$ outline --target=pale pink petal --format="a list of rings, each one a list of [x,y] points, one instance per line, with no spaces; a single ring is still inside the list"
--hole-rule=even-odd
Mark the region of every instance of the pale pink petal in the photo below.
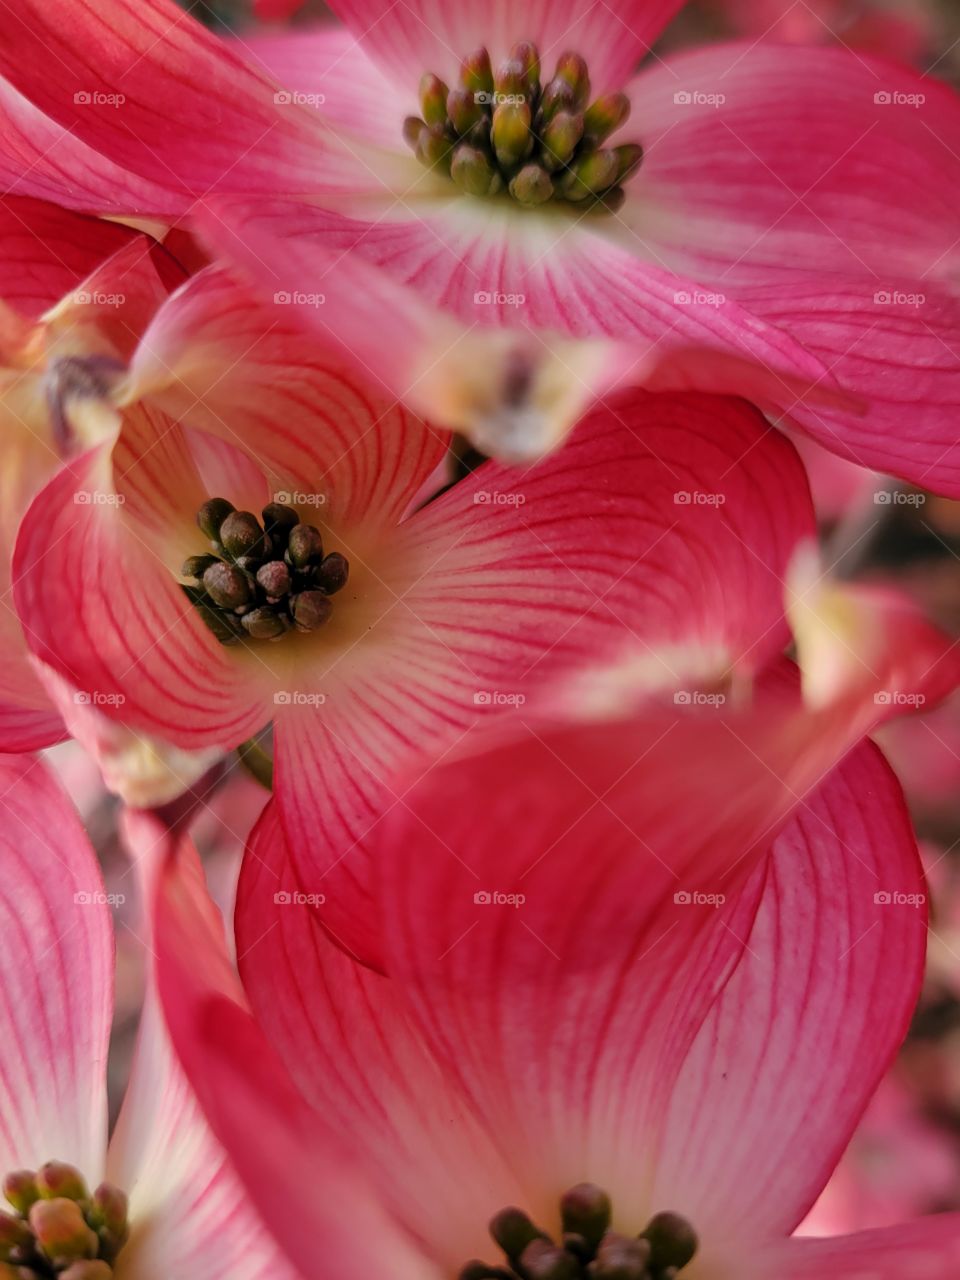
[[[835,1280],[954,1280],[960,1269],[960,1214],[943,1214],[925,1217],[902,1225],[823,1240],[791,1239],[759,1250],[745,1268],[741,1253],[735,1263],[750,1280],[819,1280],[826,1275]]]
[[[422,73],[432,71],[450,83],[455,79],[460,59],[486,45],[495,64],[507,57],[514,43],[531,39],[538,45],[544,66],[543,80],[551,78],[557,57],[570,49],[580,52],[588,62],[593,87],[600,93],[620,88],[680,6],[679,0],[617,0],[599,5],[589,0],[533,0],[520,8],[509,0],[489,0],[483,6],[465,2],[445,3],[441,0],[410,0],[401,4],[385,5],[379,0],[335,0],[331,7],[346,22],[357,41],[391,74],[396,87],[416,86]]]
[[[926,940],[926,888],[910,822],[896,780],[877,749],[868,743],[852,754],[802,806],[778,840],[759,911],[737,971],[703,1025],[674,1086],[659,1145],[654,1201],[687,1214],[710,1244],[790,1233],[801,1221],[826,1182],[907,1029],[919,993]]]
[[[0,881],[0,920],[4,941],[0,961],[0,1160],[5,1172],[55,1159],[74,1163],[95,1186],[103,1172],[107,1125],[105,1067],[113,999],[113,939],[109,908],[99,867],[72,806],[44,766],[36,758],[0,756],[0,856],[4,872]]]

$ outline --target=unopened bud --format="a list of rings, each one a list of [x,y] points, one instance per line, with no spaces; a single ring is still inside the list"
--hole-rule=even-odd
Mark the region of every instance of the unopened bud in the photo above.
[[[494,87],[494,78],[489,54],[486,48],[482,47],[461,61],[460,80],[463,87],[473,93],[481,93],[492,94]]]
[[[653,1266],[658,1269],[673,1267],[683,1268],[692,1260],[699,1246],[698,1237],[690,1223],[678,1213],[666,1211],[655,1215],[641,1234],[641,1239],[649,1241]]]
[[[36,1184],[41,1197],[45,1199],[64,1198],[80,1201],[89,1199],[89,1192],[82,1174],[73,1166],[62,1162],[51,1161],[42,1166],[36,1176]]]
[[[536,45],[530,41],[523,41],[516,44],[510,52],[510,61],[518,63],[522,67],[524,80],[529,94],[535,92],[539,87],[541,69],[540,56]]]
[[[582,109],[586,106],[590,92],[590,83],[587,64],[581,55],[572,51],[568,51],[559,58],[554,76],[566,81],[573,91],[575,104],[578,109]]]
[[[212,498],[204,503],[200,508],[197,514],[197,523],[204,535],[212,541],[218,541],[221,526],[223,522],[235,509],[233,504],[222,498]]]
[[[409,116],[404,119],[402,129],[403,137],[408,146],[416,151],[421,134],[426,127],[425,122],[419,117],[413,116]]]
[[[17,1212],[25,1216],[34,1202],[41,1197],[35,1173],[29,1170],[19,1170],[11,1173],[4,1179],[2,1188],[4,1196]]]
[[[318,530],[311,525],[299,524],[290,531],[287,552],[287,557],[290,564],[297,568],[302,569],[314,558],[319,558],[323,555],[321,535]]]
[[[245,511],[234,511],[226,517],[220,527],[220,541],[227,552],[234,557],[251,554],[262,550],[264,545],[264,535],[260,525],[253,513]]]
[[[274,540],[285,543],[291,529],[299,523],[299,515],[293,507],[280,503],[271,503],[264,507],[261,514],[264,528],[267,534]]]
[[[558,111],[563,110],[574,114],[577,110],[576,95],[568,81],[560,77],[555,77],[545,88],[541,97],[539,108],[540,116],[543,123],[548,123]]]
[[[594,1250],[610,1226],[612,1211],[610,1196],[592,1183],[581,1183],[569,1189],[562,1197],[560,1206],[563,1231],[581,1235]]]
[[[549,170],[558,170],[569,163],[583,135],[584,123],[581,114],[560,110],[546,126],[541,134],[542,142],[541,153],[543,166]]]
[[[181,576],[199,582],[207,568],[219,562],[217,557],[212,555],[189,556],[184,562],[181,569]]]
[[[646,1240],[631,1239],[611,1232],[602,1240],[591,1268],[591,1274],[594,1280],[648,1280],[649,1274],[650,1247]]]
[[[562,182],[562,191],[567,198],[574,201],[583,200],[608,188],[616,182],[619,166],[617,158],[613,151],[601,150],[589,152],[577,160]]]
[[[452,142],[447,136],[442,126],[425,127],[421,132],[416,148],[417,159],[428,168],[435,167],[445,169],[449,167]]]
[[[495,92],[499,95],[507,95],[521,99],[527,99],[527,83],[525,67],[522,62],[509,58],[498,67],[495,78]]]
[[[128,1197],[123,1191],[109,1183],[105,1182],[98,1186],[93,1197],[91,1212],[91,1222],[98,1230],[101,1226],[115,1236],[124,1235],[127,1230],[129,1205]]]
[[[456,147],[451,164],[451,177],[458,187],[467,194],[478,196],[491,195],[494,179],[498,176],[485,152],[465,143]]]
[[[291,577],[289,568],[283,561],[275,560],[263,565],[257,570],[256,581],[269,597],[278,599],[286,595],[291,587]]]
[[[598,98],[584,113],[584,134],[598,145],[604,141],[625,122],[630,113],[630,100],[622,93],[614,93]]]
[[[241,569],[216,560],[203,574],[202,583],[204,589],[215,604],[224,609],[236,609],[248,603],[251,598],[250,586],[246,576]]]
[[[306,632],[314,631],[325,624],[330,618],[333,607],[329,599],[322,591],[308,590],[299,593],[293,600],[291,612],[297,629]]]
[[[489,1226],[490,1235],[511,1261],[517,1260],[531,1242],[538,1239],[550,1242],[547,1236],[538,1229],[526,1213],[516,1207],[509,1207],[502,1210],[491,1219]]]
[[[511,182],[509,188],[510,193],[516,201],[522,205],[531,206],[542,204],[551,198],[554,190],[552,181],[548,173],[539,165],[531,163],[524,166]]]
[[[261,640],[268,640],[275,639],[284,634],[287,628],[282,619],[268,607],[261,607],[244,614],[241,621],[244,630],[252,639]]]
[[[614,154],[617,158],[618,168],[616,182],[622,183],[632,176],[639,168],[643,160],[644,150],[640,144],[622,144],[612,149]]]
[[[58,1198],[38,1201],[30,1208],[29,1221],[37,1242],[44,1255],[57,1266],[65,1266],[76,1260],[95,1258],[99,1247],[98,1237],[85,1222],[80,1205],[72,1199]]]
[[[578,1280],[582,1273],[578,1261],[567,1251],[547,1241],[535,1238],[524,1250],[520,1259],[522,1274],[530,1280]]]
[[[533,138],[530,127],[531,121],[530,107],[525,103],[510,104],[506,103],[497,107],[494,111],[491,134],[492,144],[498,161],[501,166],[508,169],[522,162],[528,156],[533,144]]]
[[[335,594],[346,585],[349,575],[349,563],[343,555],[337,552],[332,552],[325,557],[320,565],[313,573],[313,581],[317,588],[329,595]]]
[[[476,96],[472,91],[459,87],[451,90],[447,99],[447,114],[454,130],[459,135],[464,135],[477,123],[487,115],[483,104],[477,102]]]
[[[419,89],[419,98],[423,119],[428,126],[443,126],[446,122],[448,89],[444,82],[431,73],[426,73],[421,79]]]
[[[22,1219],[5,1213],[0,1212],[0,1259],[9,1260],[13,1251],[32,1245],[33,1237],[29,1227]]]
[[[89,1260],[74,1263],[59,1275],[58,1280],[113,1280],[114,1273],[111,1267],[107,1262],[100,1260]]]

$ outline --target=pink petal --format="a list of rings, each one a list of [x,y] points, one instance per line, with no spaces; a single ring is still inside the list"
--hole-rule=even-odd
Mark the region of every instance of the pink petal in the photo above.
[[[803,805],[778,839],[760,907],[737,971],[703,1025],[677,1079],[665,1118],[654,1192],[655,1204],[687,1213],[710,1243],[790,1234],[820,1193],[907,1029],[920,990],[926,937],[926,888],[910,822],[895,778],[875,747],[867,744],[851,755]]]
[[[104,1073],[113,1002],[113,941],[110,914],[99,867],[71,804],[41,763],[28,757],[4,756],[0,758],[0,853],[4,870],[0,883],[0,923],[4,939],[0,971],[0,1162],[6,1172],[56,1159],[74,1163],[94,1185],[102,1177],[107,1123]]]
[[[893,1227],[823,1240],[792,1239],[758,1252],[746,1274],[753,1280],[818,1280],[827,1275],[838,1280],[953,1280],[960,1269],[960,1213],[934,1215]]]
[[[514,43],[530,39],[538,45],[544,65],[543,80],[551,79],[556,58],[570,48],[586,57],[594,89],[604,93],[620,87],[680,6],[678,0],[631,0],[627,3],[597,5],[588,0],[536,0],[520,9],[509,0],[490,0],[482,6],[464,2],[440,4],[439,0],[415,0],[385,8],[378,0],[337,0],[331,7],[345,21],[361,47],[379,60],[398,88],[415,88],[423,72],[432,71],[450,83],[455,80],[460,59],[485,44],[495,65],[507,56]]]
[[[374,1190],[352,1148],[333,1132],[329,1118],[318,1114],[295,1088],[281,1059],[244,1007],[242,994],[225,951],[222,928],[190,852],[171,850],[160,873],[156,898],[156,934],[158,986],[171,1037],[207,1120],[229,1153],[233,1166],[283,1249],[304,1276],[314,1275],[321,1246],[324,1265],[346,1280],[369,1280],[370,1275],[387,1274],[400,1280],[437,1280],[437,1274],[376,1201]]]
[[[343,879],[353,893],[363,890],[368,870],[361,840],[384,807],[398,800],[397,781],[423,756],[450,751],[495,714],[537,699],[551,681],[582,666],[639,658],[646,662],[646,688],[714,684],[731,671],[750,672],[783,647],[782,582],[795,549],[811,528],[811,512],[794,451],[741,401],[651,395],[622,394],[585,421],[567,448],[526,473],[489,463],[388,535],[389,546],[369,558],[377,580],[387,580],[373,625],[379,643],[358,646],[301,677],[300,704],[285,707],[277,739],[277,791],[284,825],[305,883],[328,890],[330,927],[352,937],[360,921],[337,887]],[[683,501],[693,494],[715,495],[717,502]],[[349,535],[342,548],[354,563]]]

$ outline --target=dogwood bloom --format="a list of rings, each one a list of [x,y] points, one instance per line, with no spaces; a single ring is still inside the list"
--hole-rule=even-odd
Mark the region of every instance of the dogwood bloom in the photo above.
[[[130,1081],[113,1137],[107,1142],[106,1062],[113,1005],[113,934],[110,903],[95,856],[67,798],[42,764],[28,756],[0,756],[2,884],[0,911],[6,942],[0,964],[2,1039],[0,1046],[0,1177],[6,1202],[0,1212],[0,1274],[7,1280],[35,1280],[56,1276],[74,1280],[170,1280],[171,1275],[221,1278],[293,1277],[295,1273],[275,1249],[205,1123],[173,1055],[153,992],[148,994]]]
[[[635,69],[679,4],[674,0],[473,4],[342,0],[333,6],[347,25],[255,44],[223,41],[190,20],[169,0],[27,0],[0,40],[3,118],[0,172],[14,189],[84,210],[164,225],[189,217],[214,254],[240,263],[314,327],[333,329],[316,298],[353,293],[363,320],[346,323],[345,343],[428,415],[471,432],[487,452],[529,457],[547,450],[572,426],[593,394],[623,382],[743,393],[849,459],[952,493],[960,492],[951,406],[956,402],[955,197],[960,175],[960,106],[949,87],[843,49],[785,49],[766,44],[714,47]],[[370,265],[372,288],[356,287],[363,265]],[[52,49],[59,74],[47,74]]]
[[[779,759],[731,749],[752,775],[686,737],[687,778],[677,781],[678,750],[662,752],[640,716],[529,735],[433,770],[376,827],[373,889],[365,905],[370,931],[381,938],[380,972],[365,967],[318,931],[307,896],[277,889],[276,861],[246,860],[236,922],[243,992],[226,960],[218,922],[184,852],[170,847],[158,882],[158,980],[175,1044],[212,1124],[273,1231],[304,1276],[464,1277],[805,1280],[826,1275],[862,1280],[955,1276],[960,1261],[960,1214],[827,1241],[791,1237],[833,1168],[907,1028],[920,986],[926,929],[923,873],[897,782],[872,744],[856,746],[771,836],[749,839],[747,814],[772,816],[771,798],[793,785]],[[268,813],[258,835],[276,853],[277,827]]]

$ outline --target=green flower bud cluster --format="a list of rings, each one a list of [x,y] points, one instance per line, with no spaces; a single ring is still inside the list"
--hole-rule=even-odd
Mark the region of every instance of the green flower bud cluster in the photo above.
[[[605,147],[607,139],[627,120],[631,106],[624,93],[605,94],[591,103],[588,67],[580,55],[569,51],[559,58],[553,78],[542,86],[539,52],[531,41],[515,44],[508,59],[494,72],[488,51],[483,47],[462,61],[458,85],[451,88],[430,72],[420,82],[421,115],[405,119],[404,137],[423,165],[444,171],[465,194],[488,197],[505,191],[521,206],[534,207],[553,200],[613,211],[624,201],[622,185],[638,170],[644,152],[639,143]]]
[[[127,1195],[109,1183],[102,1183],[91,1195],[80,1172],[71,1165],[51,1161],[37,1171],[17,1170],[3,1181],[3,1191],[13,1213],[0,1212],[0,1280],[110,1280],[114,1273],[113,1264],[129,1236]]]
[[[212,631],[225,645],[244,640],[277,640],[289,631],[313,632],[326,623],[333,612],[330,597],[345,586],[349,573],[348,561],[338,551],[325,555],[321,535],[314,526],[301,523],[294,507],[274,502],[263,508],[260,521],[250,512],[238,511],[224,498],[213,498],[204,503],[197,515],[197,524],[209,540],[212,553],[188,557],[180,574],[191,581],[182,588]]]
[[[489,1225],[490,1234],[505,1256],[508,1266],[493,1266],[477,1261],[467,1263],[459,1272],[459,1280],[572,1280],[674,1280],[695,1256],[699,1239],[688,1222],[678,1214],[663,1211],[654,1216],[639,1236],[629,1237],[611,1230],[612,1208],[609,1196],[593,1184],[581,1183],[566,1192],[559,1203],[563,1238],[558,1244],[519,1208],[506,1208],[493,1217]]]

